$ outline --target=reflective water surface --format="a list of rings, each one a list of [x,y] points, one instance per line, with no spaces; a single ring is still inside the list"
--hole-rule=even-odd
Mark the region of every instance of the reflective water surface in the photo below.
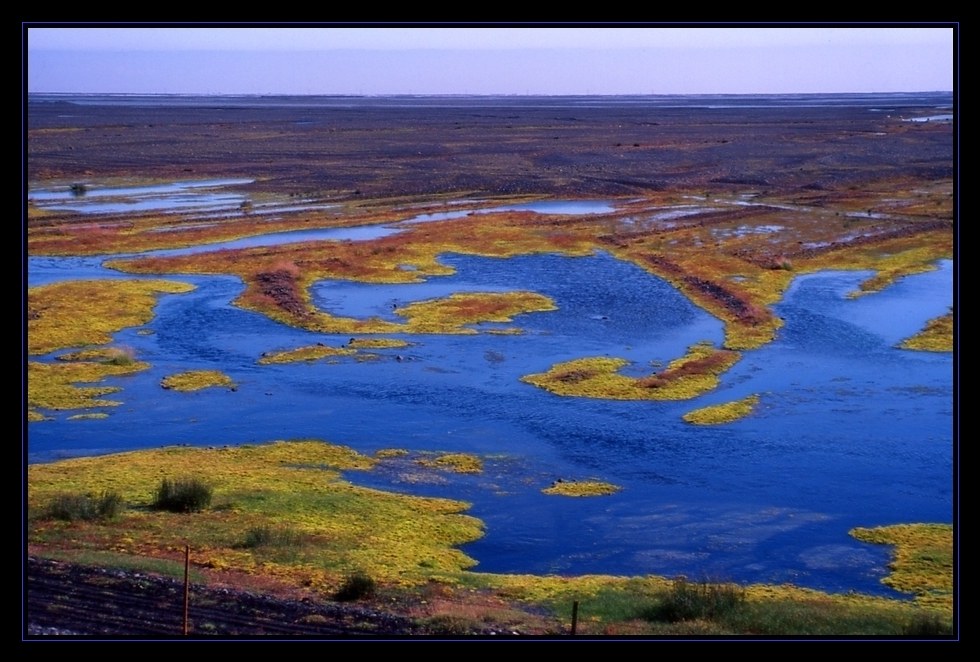
[[[542,255],[497,259],[448,254],[441,257],[457,273],[418,284],[378,285],[323,280],[311,289],[316,305],[339,315],[397,320],[393,307],[454,292],[528,289],[552,297],[559,310],[521,315],[514,322],[523,335],[401,335],[409,347],[374,351],[380,358],[266,366],[256,363],[262,353],[322,342],[339,346],[349,338],[305,332],[229,305],[244,287],[236,277],[169,276],[198,286],[192,293],[162,296],[151,323],[116,334],[116,341],[153,366],[145,372],[106,381],[123,388],[105,420],[67,420],[73,412],[49,412],[54,419],[29,426],[30,462],[172,444],[218,445],[316,436],[370,453],[382,448],[475,452],[487,457],[484,474],[419,483],[385,470],[349,476],[356,483],[467,500],[486,525],[486,537],[463,548],[487,572],[687,575],[751,582],[789,582],[828,590],[894,594],[879,582],[887,571],[888,549],[854,541],[850,527],[952,520],[952,356],[908,351],[894,346],[952,305],[952,262],[943,260],[934,271],[905,278],[884,291],[856,299],[846,297],[869,273],[829,272],[799,276],[775,311],[787,321],[775,342],[744,354],[717,390],[688,402],[621,402],[558,397],[520,381],[520,377],[572,358],[609,355],[629,359],[634,374],[645,374],[680,356],[695,341],[723,342],[723,325],[664,282],[603,252],[589,257]],[[133,277],[104,269],[95,258],[30,258],[31,286],[68,277]],[[761,406],[751,417],[714,428],[688,425],[680,417],[692,409],[745,397],[759,393]],[[225,370],[240,386],[183,394],[159,388],[163,375],[203,367]],[[624,488],[613,496],[578,500],[541,494],[555,479],[603,479]]]

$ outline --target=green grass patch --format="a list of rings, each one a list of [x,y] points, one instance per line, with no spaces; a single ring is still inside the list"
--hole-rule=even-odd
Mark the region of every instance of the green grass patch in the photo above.
[[[674,581],[669,591],[654,604],[644,610],[641,615],[645,620],[673,622],[693,620],[721,620],[744,605],[746,599],[744,589],[737,585],[726,583],[692,582],[680,577]]]
[[[192,567],[260,574],[285,584],[314,591],[324,597],[367,594],[352,585],[356,576],[371,578],[378,590],[399,600],[425,599],[437,586],[457,596],[482,595],[480,605],[434,610],[432,628],[472,628],[474,616],[505,604],[517,604],[561,622],[567,633],[573,601],[579,603],[579,633],[600,635],[897,636],[944,637],[953,630],[951,593],[938,601],[934,592],[952,584],[952,567],[946,562],[951,526],[913,525],[856,531],[855,536],[904,549],[923,587],[915,602],[849,593],[831,594],[789,586],[737,586],[724,582],[683,582],[654,577],[496,575],[471,571],[475,562],[457,549],[482,535],[482,523],[466,515],[467,503],[385,492],[356,486],[343,479],[341,472],[371,470],[380,460],[317,439],[219,448],[172,447],[99,457],[77,458],[28,467],[28,544],[45,555],[123,567],[146,567],[158,563],[163,571],[183,570],[175,560],[189,543],[192,549]],[[193,517],[152,508],[163,476],[192,476],[207,466],[207,482],[220,497]],[[99,494],[104,490],[117,491],[129,506],[110,523],[84,519],[60,520],[43,515],[60,494]],[[903,563],[892,563],[892,576],[901,576]]]
[[[368,573],[377,581],[409,585],[428,581],[431,575],[453,576],[476,563],[456,547],[482,536],[482,522],[465,514],[467,503],[445,499],[410,496],[355,486],[341,478],[341,471],[368,470],[379,461],[348,448],[310,440],[221,448],[176,447],[31,465],[28,470],[30,505],[40,509],[58,492],[116,489],[132,506],[112,530],[85,528],[70,530],[37,522],[28,535],[39,546],[67,545],[164,555],[188,542],[197,551],[198,562],[214,568],[234,568],[248,572],[265,572],[331,592],[355,569]],[[197,476],[202,467],[207,467],[206,481],[216,496],[213,505],[191,517],[152,507],[160,501],[161,476]],[[263,545],[264,529],[296,532],[295,546]],[[251,529],[253,548],[244,545]]]
[[[290,527],[276,527],[268,525],[260,525],[249,529],[246,533],[240,547],[252,549],[262,547],[292,547],[301,543],[302,537],[300,533]]]
[[[183,559],[179,560],[142,556],[103,550],[64,550],[52,549],[45,552],[44,556],[52,559],[89,566],[109,568],[142,573],[149,573],[182,580],[184,576],[185,566]],[[197,584],[206,584],[208,580],[206,575],[192,563],[188,571],[188,576],[190,581]]]

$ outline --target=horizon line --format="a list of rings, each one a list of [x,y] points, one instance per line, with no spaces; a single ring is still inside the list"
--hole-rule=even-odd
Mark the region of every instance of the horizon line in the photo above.
[[[388,93],[353,93],[331,92],[314,93],[306,92],[277,92],[261,93],[229,92],[112,92],[90,91],[27,91],[28,95],[49,95],[66,96],[89,95],[112,96],[143,96],[230,97],[343,97],[366,98],[391,97],[596,97],[638,97],[691,96],[787,96],[810,95],[875,95],[898,94],[954,94],[955,90],[891,90],[889,91],[809,91],[787,92],[648,92],[592,93],[469,93],[439,92],[413,93],[396,92]]]

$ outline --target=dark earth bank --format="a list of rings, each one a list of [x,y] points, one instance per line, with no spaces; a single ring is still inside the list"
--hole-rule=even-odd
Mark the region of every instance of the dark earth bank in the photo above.
[[[92,639],[138,638],[145,639],[183,639],[184,585],[182,580],[141,572],[87,566],[32,556],[27,561],[25,639],[61,637]],[[374,604],[315,600],[310,598],[280,597],[269,592],[258,593],[229,588],[190,583],[187,638],[249,637],[270,638],[354,638],[445,637],[446,633],[431,625],[397,612],[398,605],[382,608]],[[457,635],[498,637],[527,634],[502,625],[485,624]]]

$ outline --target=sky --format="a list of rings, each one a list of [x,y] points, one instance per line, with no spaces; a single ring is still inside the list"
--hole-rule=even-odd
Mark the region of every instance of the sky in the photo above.
[[[322,94],[326,95],[451,94],[559,95],[572,94],[759,94],[953,91],[956,26],[947,24],[857,27],[848,25],[774,27],[770,26],[611,26],[598,24],[551,26],[245,26],[104,26],[23,24],[26,86],[29,93],[233,94]]]

